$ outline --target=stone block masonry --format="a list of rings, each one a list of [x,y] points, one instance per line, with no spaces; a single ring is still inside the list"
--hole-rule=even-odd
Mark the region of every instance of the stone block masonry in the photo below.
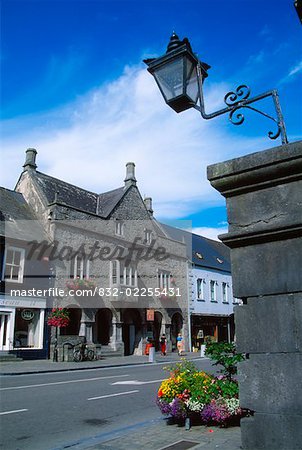
[[[247,358],[239,367],[240,401],[241,406],[254,411],[254,416],[242,420],[241,428],[243,449],[248,450],[297,450],[302,448],[302,395],[301,384],[302,362],[302,161],[302,141],[256,153],[208,167],[208,178],[212,184],[226,199],[229,227],[229,232],[219,238],[231,248],[231,255],[234,296],[242,299],[244,304],[236,308],[235,313],[237,350],[247,354]]]

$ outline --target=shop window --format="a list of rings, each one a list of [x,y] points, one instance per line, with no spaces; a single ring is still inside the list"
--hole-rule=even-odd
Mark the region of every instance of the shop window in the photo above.
[[[70,272],[70,278],[77,278],[82,279],[89,278],[89,260],[85,258],[86,257],[80,255],[76,255],[71,261]]]
[[[40,309],[31,309],[17,308],[15,315],[14,342],[14,348],[42,348],[40,344],[41,339],[40,338],[41,329],[40,322]]]
[[[15,247],[7,247],[5,251],[5,258],[3,274],[2,275],[2,279],[5,281],[19,283],[23,283],[24,266],[25,254],[25,250]]]
[[[205,280],[201,278],[198,278],[197,281],[197,299],[200,301],[204,301],[205,299],[205,294],[204,290]]]

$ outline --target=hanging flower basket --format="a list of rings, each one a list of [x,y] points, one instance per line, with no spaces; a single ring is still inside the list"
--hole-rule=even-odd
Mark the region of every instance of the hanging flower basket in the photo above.
[[[47,323],[50,326],[52,326],[60,328],[66,327],[68,326],[70,322],[69,313],[67,309],[63,308],[53,308],[48,318]]]

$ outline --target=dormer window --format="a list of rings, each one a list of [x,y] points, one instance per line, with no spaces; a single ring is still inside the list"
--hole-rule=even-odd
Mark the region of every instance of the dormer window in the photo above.
[[[116,220],[115,223],[115,234],[118,236],[124,236],[124,222],[120,220]]]

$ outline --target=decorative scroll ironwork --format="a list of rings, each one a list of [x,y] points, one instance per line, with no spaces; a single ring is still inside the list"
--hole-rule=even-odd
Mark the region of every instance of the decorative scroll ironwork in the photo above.
[[[238,110],[245,108],[252,110],[262,115],[275,122],[277,128],[277,132],[269,131],[267,136],[271,139],[276,139],[281,135],[282,144],[288,143],[283,116],[281,110],[278,94],[276,90],[269,91],[252,98],[250,98],[251,91],[249,87],[245,85],[240,85],[233,91],[228,92],[224,97],[224,101],[227,106],[221,110],[208,114],[205,111],[203,95],[203,88],[202,84],[203,80],[202,75],[202,71],[199,64],[197,65],[199,98],[200,106],[196,105],[193,107],[198,110],[204,119],[211,119],[220,115],[227,113],[229,114],[229,118],[232,124],[236,125],[240,125],[244,122],[245,118],[243,114]],[[262,111],[249,105],[251,104],[268,97],[272,97],[274,102],[277,118],[275,118]]]

